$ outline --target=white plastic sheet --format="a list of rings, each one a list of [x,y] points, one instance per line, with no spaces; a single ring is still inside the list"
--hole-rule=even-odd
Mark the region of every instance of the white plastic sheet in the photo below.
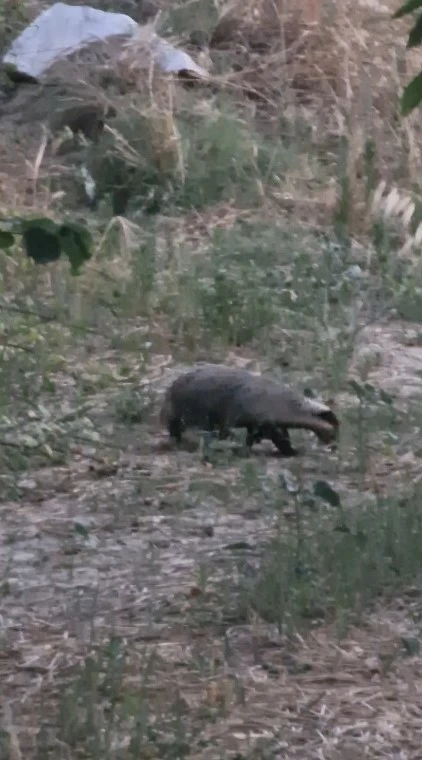
[[[96,41],[104,41],[118,35],[132,36],[139,25],[127,15],[101,11],[87,6],[71,6],[64,3],[56,3],[42,13],[19,35],[3,58],[4,65],[20,73],[37,79],[56,62]]]
[[[147,27],[141,27],[127,15],[101,11],[88,6],[71,6],[64,3],[56,3],[42,13],[19,35],[3,58],[3,64],[9,69],[37,80],[53,65],[67,56],[96,42],[104,42],[114,37],[128,37],[128,41],[136,38]],[[178,73],[182,71],[189,71],[202,78],[207,77],[207,72],[195,63],[187,53],[178,49],[149,30],[147,43],[152,60],[165,73]]]

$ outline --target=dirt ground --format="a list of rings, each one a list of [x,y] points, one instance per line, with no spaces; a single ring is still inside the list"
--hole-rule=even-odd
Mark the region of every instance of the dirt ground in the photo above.
[[[146,659],[154,657],[153,681],[148,693],[149,711],[163,721],[178,705],[188,727],[186,758],[249,757],[355,759],[363,757],[419,759],[422,714],[422,658],[412,645],[420,636],[420,601],[417,589],[409,589],[404,598],[378,607],[341,639],[330,625],[289,642],[251,610],[244,619],[234,603],[239,556],[255,571],[265,542],[271,537],[278,516],[241,490],[239,463],[221,468],[200,461],[197,453],[166,451],[159,431],[146,434],[135,426],[122,455],[98,462],[91,447],[75,447],[69,465],[26,473],[20,480],[21,498],[2,505],[0,577],[4,579],[1,609],[1,682],[4,707],[3,726],[12,738],[8,757],[30,757],[40,744],[40,726],[44,727],[47,756],[62,756],[57,744],[57,705],[65,685],[75,679],[88,653],[112,636],[122,641],[128,661],[121,692],[128,692],[141,681]],[[392,390],[421,393],[421,347],[406,345],[418,327],[395,324],[387,332],[372,328],[364,338],[381,349],[381,358],[374,374]],[[336,454],[327,455],[307,438],[307,455],[289,469],[333,477]],[[277,477],[281,462],[269,452],[259,455],[267,477]],[[120,725],[113,740],[117,757],[129,741]],[[175,368],[155,377],[158,385],[165,386]],[[208,663],[201,673],[199,658]]]

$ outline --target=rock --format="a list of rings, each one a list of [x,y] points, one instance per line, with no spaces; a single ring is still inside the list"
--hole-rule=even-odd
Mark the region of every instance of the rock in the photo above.
[[[363,278],[364,274],[360,266],[356,264],[349,266],[347,270],[346,269],[346,274],[349,279],[355,280],[359,280]]]

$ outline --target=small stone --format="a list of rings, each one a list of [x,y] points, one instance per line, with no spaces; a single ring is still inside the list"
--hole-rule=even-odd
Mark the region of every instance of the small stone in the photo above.
[[[356,264],[357,265],[352,265],[346,270],[346,274],[350,279],[357,280],[362,278],[363,276],[363,272],[360,266]]]
[[[380,663],[378,657],[374,656],[375,657],[370,657],[365,660],[365,665],[372,675],[373,674],[378,673],[382,670],[381,669]]]
[[[34,479],[30,478],[23,478],[19,480],[18,486],[23,489],[28,490],[33,490],[37,487],[37,483]]]

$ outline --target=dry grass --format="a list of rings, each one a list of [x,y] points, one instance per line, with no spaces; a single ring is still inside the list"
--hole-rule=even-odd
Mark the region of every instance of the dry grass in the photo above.
[[[303,152],[300,163],[284,176],[280,189],[264,188],[265,199],[298,218],[329,222],[343,192],[343,178],[335,167],[338,142],[344,138],[347,142],[345,175],[348,184],[350,232],[358,236],[367,231],[367,154],[369,142],[374,152],[371,169],[374,184],[381,180],[405,189],[419,183],[421,130],[417,113],[403,122],[398,115],[398,97],[401,87],[420,67],[421,55],[418,50],[405,53],[407,21],[391,23],[391,13],[396,4],[366,2],[316,3],[289,4],[284,0],[264,0],[237,5],[232,2],[222,13],[211,52],[216,57],[217,69],[221,46],[229,48],[229,59],[224,57],[225,69],[221,76],[211,68],[212,79],[218,90],[226,90],[250,121],[251,116],[265,133],[292,133],[303,123],[310,131],[308,144]],[[154,71],[152,79],[145,67],[135,66],[129,48],[120,53],[111,75],[123,86],[131,88],[130,92],[113,98],[116,109],[121,114],[133,100],[133,86],[138,92],[138,104],[144,116],[150,121],[158,156],[175,152],[179,172],[181,168],[176,122],[186,108],[191,108],[180,88],[170,88]],[[28,176],[27,150],[23,156],[18,145],[11,150],[10,139],[5,137],[1,154],[4,171],[0,204],[14,207],[17,201],[15,184]],[[41,136],[39,123],[18,126],[19,141],[30,142],[37,153]],[[45,179],[68,169],[46,151],[43,164]],[[318,157],[327,168],[325,181],[318,174],[311,154]],[[83,98],[93,97],[96,85],[91,81]],[[40,102],[40,113],[52,110],[48,102]],[[230,71],[231,61],[237,61],[238,71]],[[163,150],[162,142],[172,146]],[[32,103],[28,120],[34,112]]]
[[[302,165],[284,179],[282,191],[276,194],[275,203],[285,202],[304,219],[314,212],[319,221],[325,206],[324,220],[329,220],[343,191],[342,182],[347,180],[350,209],[348,224],[350,232],[358,236],[367,231],[367,178],[366,156],[369,144],[373,146],[373,181],[397,182],[404,187],[417,183],[421,157],[421,131],[418,113],[405,122],[398,118],[398,94],[411,75],[420,70],[421,60],[420,50],[404,55],[406,24],[394,26],[391,22],[391,14],[396,5],[366,2],[312,3],[295,4],[293,9],[281,1],[277,4],[269,1],[250,4],[249,13],[243,13],[244,4],[234,5],[229,14],[232,24],[227,30],[227,43],[230,47],[240,32],[245,59],[240,71],[227,77],[235,92],[251,94],[266,131],[283,129],[295,129],[302,119],[310,127],[312,148],[328,166],[333,160],[339,139],[347,140],[347,153],[344,177],[338,176],[333,164],[326,185],[313,181],[313,168],[305,154]],[[257,18],[267,17],[265,40],[268,52],[256,51]],[[307,17],[318,18],[318,23],[307,23]]]

